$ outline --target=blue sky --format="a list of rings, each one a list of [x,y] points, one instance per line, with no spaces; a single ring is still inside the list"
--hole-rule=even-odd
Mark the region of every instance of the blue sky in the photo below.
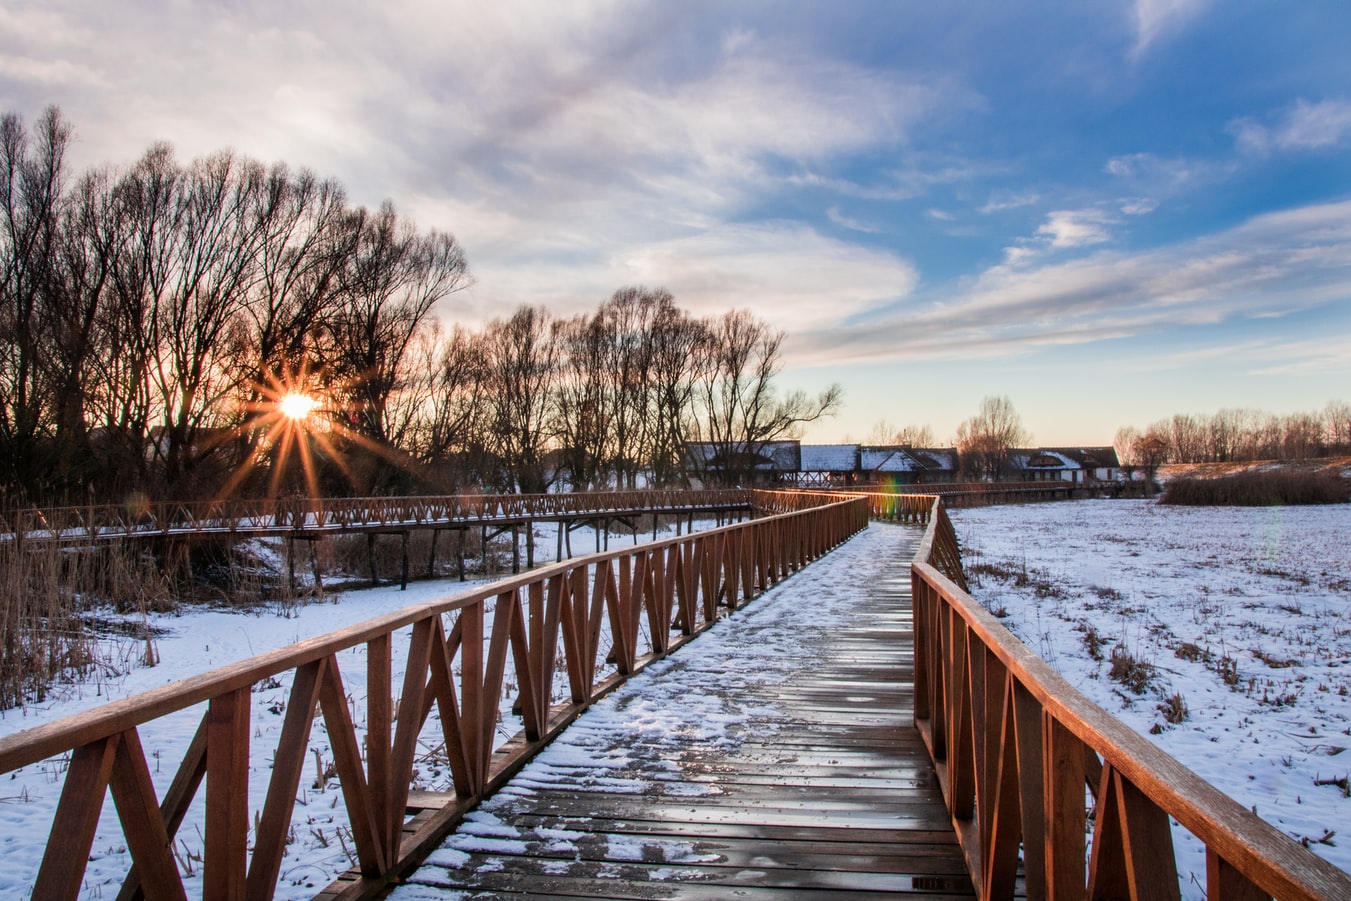
[[[809,430],[810,440],[862,439],[877,420],[928,425],[945,441],[987,394],[1008,395],[1040,444],[1109,443],[1117,426],[1240,405],[1284,414],[1351,397],[1351,16],[1343,1],[1139,0],[1133,2],[545,3],[352,2],[88,2],[0,0],[0,109],[33,118],[56,102],[77,127],[76,165],[129,164],[155,140],[168,140],[184,160],[228,146],[266,161],[281,159],[342,181],[356,204],[392,200],[423,227],[450,231],[464,244],[477,284],[442,308],[443,318],[473,323],[537,302],[563,314],[592,307],[624,284],[663,286],[698,314],[745,306],[789,331],[783,387],[845,386],[842,415]]]

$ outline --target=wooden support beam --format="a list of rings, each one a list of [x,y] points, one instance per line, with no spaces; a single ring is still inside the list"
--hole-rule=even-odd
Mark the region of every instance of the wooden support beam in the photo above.
[[[206,795],[207,808],[211,813],[206,822],[203,874],[203,898],[207,901],[222,901],[245,898],[248,830],[248,773],[250,692],[247,687],[217,696],[210,701],[208,709]]]
[[[112,735],[81,746],[73,750],[57,810],[32,895],[33,899],[74,899],[78,897],[113,766],[118,737]]]
[[[410,532],[406,530],[401,533],[402,543],[401,572],[400,591],[406,590],[409,577],[409,540]]]

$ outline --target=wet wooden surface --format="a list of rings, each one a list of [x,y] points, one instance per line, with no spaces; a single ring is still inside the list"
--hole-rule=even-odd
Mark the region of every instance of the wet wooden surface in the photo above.
[[[615,693],[612,711],[584,716],[501,793],[488,801],[391,896],[397,900],[456,897],[743,899],[771,898],[974,897],[923,743],[912,725],[912,653],[908,565],[920,530],[875,524],[870,530],[891,529],[884,560],[838,572],[830,590],[854,593],[849,616],[825,624],[798,598],[795,610],[763,615],[753,606],[730,621],[738,642],[774,650],[765,662],[751,664],[701,652],[711,632],[659,669]],[[415,796],[412,803],[433,806],[436,798]],[[773,595],[754,603],[775,604]]]

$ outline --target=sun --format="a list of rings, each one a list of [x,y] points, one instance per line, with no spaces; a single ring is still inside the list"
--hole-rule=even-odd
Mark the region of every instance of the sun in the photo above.
[[[319,405],[319,401],[304,393],[293,392],[286,394],[280,398],[277,404],[281,414],[291,420],[297,422],[305,420]]]

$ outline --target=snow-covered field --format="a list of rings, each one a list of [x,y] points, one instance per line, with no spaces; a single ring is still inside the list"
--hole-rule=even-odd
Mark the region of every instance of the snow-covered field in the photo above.
[[[1149,500],[1086,500],[951,511],[975,597],[1080,690],[1226,793],[1340,868],[1351,871],[1351,752],[1351,505],[1266,508],[1162,507]],[[1197,897],[1205,869],[1198,843],[1189,837],[1179,845],[1183,877]]]
[[[8,735],[403,608],[458,594],[481,583],[449,579],[410,583],[406,592],[395,586],[329,593],[324,600],[302,605],[266,606],[250,611],[186,605],[178,614],[150,615],[159,664],[146,668],[144,640],[113,636],[103,640],[106,668],[87,682],[55,685],[42,702],[0,712],[0,735]],[[310,758],[292,821],[292,835],[277,888],[276,898],[310,898],[350,865],[355,852],[338,782],[328,769],[333,757],[321,718],[310,735]],[[0,788],[0,898],[29,897],[47,840],[68,760],[58,757],[12,772]],[[291,685],[290,672],[254,686],[250,756],[250,811],[262,810],[272,754],[278,742]],[[158,797],[163,797],[202,717],[203,705],[146,724],[139,729]],[[86,875],[82,897],[116,897],[130,860],[110,796],[105,802]],[[200,895],[205,790],[199,788],[194,805],[177,834],[174,851],[191,897]],[[435,792],[450,789],[449,774],[434,752],[441,741],[439,721],[434,711],[420,739],[423,753],[417,787]],[[362,717],[366,708],[365,645],[338,654],[345,689]],[[552,562],[557,541],[553,524],[536,524],[536,563]],[[575,529],[571,541],[576,555],[593,552],[596,540],[590,529]],[[396,686],[405,665],[406,630],[392,641]],[[651,531],[634,536],[611,534],[607,543],[612,551],[651,540]],[[520,728],[520,719],[509,714],[512,697],[506,697],[499,745]],[[674,537],[674,526],[657,537]],[[515,681],[508,662],[507,686]],[[365,722],[358,722],[359,742]]]

